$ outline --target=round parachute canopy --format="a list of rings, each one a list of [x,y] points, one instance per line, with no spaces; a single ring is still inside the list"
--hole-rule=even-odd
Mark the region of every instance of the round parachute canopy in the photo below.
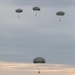
[[[36,6],[32,8],[34,9],[32,10],[36,11],[40,11],[40,8]]]
[[[65,12],[61,11],[59,11],[55,14],[58,16],[64,16],[65,14]]]
[[[33,63],[46,63],[45,59],[42,57],[37,57],[33,59]]]
[[[16,9],[15,11],[18,13],[22,13],[24,11],[21,9]]]

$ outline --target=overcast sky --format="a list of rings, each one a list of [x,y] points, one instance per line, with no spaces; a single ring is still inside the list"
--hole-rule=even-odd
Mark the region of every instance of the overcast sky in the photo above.
[[[32,63],[33,58],[37,57],[38,56],[44,57],[46,59],[47,63],[54,64],[64,64],[75,65],[75,0],[5,0],[0,0],[0,61],[18,62],[25,62]],[[60,23],[59,20],[60,17],[56,16],[56,12],[60,11],[60,10],[65,12],[65,15],[61,17],[61,21]],[[18,8],[24,9],[22,10],[24,11],[20,14],[20,18],[18,20],[18,13],[17,13],[14,11]],[[36,12],[31,9],[35,6],[37,6],[41,8],[41,11],[39,12]],[[37,17],[34,15],[37,13]]]

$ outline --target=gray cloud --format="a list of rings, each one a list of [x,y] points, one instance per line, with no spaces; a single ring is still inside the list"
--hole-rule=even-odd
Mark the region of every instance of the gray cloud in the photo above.
[[[68,6],[75,5],[75,1],[73,0],[65,0],[67,1],[63,0],[40,0],[42,1],[38,0],[33,1],[35,0],[24,0],[26,1],[22,0],[17,0],[19,1],[15,0],[11,1],[13,0],[9,1],[12,3],[10,4],[21,5],[32,5],[45,6],[51,6],[55,7],[55,6],[59,7],[64,6]]]
[[[75,50],[74,52],[75,46],[75,14],[75,7],[73,6],[64,8],[57,7],[59,8],[53,7],[42,7],[42,10],[39,12],[37,12],[38,16],[36,18],[35,16],[35,12],[32,11],[30,4],[27,0],[26,2],[28,2],[25,4],[29,3],[28,7],[23,5],[24,1],[20,0],[23,2],[21,2],[23,6],[20,7],[25,10],[24,11],[21,15],[20,13],[20,17],[18,20],[17,15],[18,15],[15,11],[16,8],[18,8],[19,4],[20,1],[15,1],[11,2],[12,4],[13,5],[6,3],[8,4],[3,3],[5,4],[0,5],[1,12],[0,13],[0,61],[7,61],[24,62],[32,62],[33,58],[37,56],[43,56],[47,61],[47,63],[54,63],[75,64]],[[56,12],[61,9],[66,12],[65,16],[61,18],[62,20],[63,21],[59,22],[59,17],[56,16]],[[61,4],[53,0],[52,4],[54,1],[54,5],[56,3]],[[66,4],[67,2],[61,1],[61,3],[65,3],[66,7],[67,6]],[[70,1],[67,1],[69,2],[68,4],[69,6]],[[48,3],[51,1],[47,0],[49,1]],[[45,1],[42,2],[45,3]],[[32,1],[31,3],[33,4]],[[15,3],[15,7],[14,5]],[[17,5],[18,3],[18,7]],[[72,2],[73,0],[71,1]]]
[[[30,75],[37,74],[37,71],[40,70],[41,74],[45,75],[50,74],[54,75],[58,75],[62,74],[60,75],[66,74],[70,75],[71,74],[75,74],[75,67],[73,66],[74,67],[69,67],[72,65],[68,66],[70,65],[58,64],[44,64],[46,65],[42,64],[38,64],[24,63],[20,63],[6,62],[0,62],[0,72],[1,70],[0,74],[5,75],[10,75],[8,74],[14,75],[12,74],[17,75],[15,74],[21,75],[19,74],[23,75],[27,74],[28,75],[32,74]]]

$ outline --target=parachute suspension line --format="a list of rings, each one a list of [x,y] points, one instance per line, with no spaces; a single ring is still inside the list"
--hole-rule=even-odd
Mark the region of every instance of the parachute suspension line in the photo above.
[[[18,18],[20,18],[20,15],[18,15]]]
[[[40,74],[40,68],[36,68],[38,69],[38,74]]]
[[[37,13],[35,13],[35,16],[37,16]]]
[[[59,21],[61,22],[61,17],[59,17]]]

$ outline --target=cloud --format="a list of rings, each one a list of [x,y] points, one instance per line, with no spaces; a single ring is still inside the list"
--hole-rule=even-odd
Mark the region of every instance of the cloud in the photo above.
[[[74,75],[75,73],[75,68],[73,67],[69,67],[68,65],[60,64],[44,64],[46,65],[42,64],[38,64],[24,63],[20,63],[6,62],[0,62],[0,74],[3,75],[10,75],[8,74],[14,75],[12,74],[17,75],[21,75],[19,74],[24,75],[28,75],[33,74],[33,75],[37,74],[37,71],[40,70],[41,74],[48,75],[46,74],[59,75],[61,74],[62,75],[64,74],[69,75]],[[39,68],[39,69],[38,70],[38,68]]]
[[[15,0],[12,0],[14,1],[10,0],[11,4],[18,5],[25,5],[23,6],[27,5],[31,5],[36,6],[36,5],[41,6],[45,6],[45,7],[49,6],[56,7],[62,7],[75,5],[75,1],[73,0],[65,0],[67,1],[63,0],[55,0],[57,1],[53,0],[40,0],[42,1],[38,0],[39,1],[35,0],[36,1],[32,0],[24,0],[26,1],[22,0],[17,0],[19,1]]]

